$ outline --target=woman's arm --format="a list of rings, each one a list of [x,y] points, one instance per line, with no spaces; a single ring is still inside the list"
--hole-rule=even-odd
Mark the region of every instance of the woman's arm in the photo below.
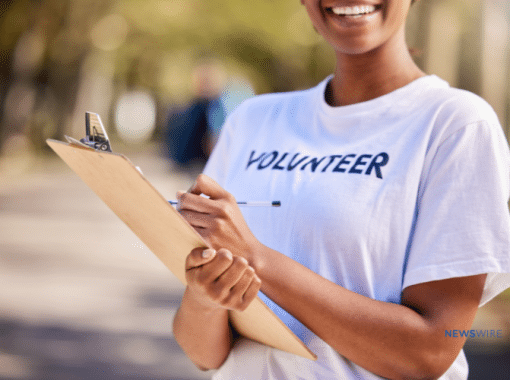
[[[228,322],[228,311],[223,309],[213,309],[205,308],[191,296],[186,288],[180,307],[175,316],[173,324],[173,332],[176,340],[187,355],[196,366],[202,370],[219,368],[228,356],[232,343],[232,334]]]
[[[255,269],[262,282],[261,290],[342,355],[364,368],[380,376],[393,379],[430,379],[439,377],[453,363],[466,339],[446,337],[445,330],[457,329],[462,330],[469,329],[476,313],[485,282],[485,275],[457,278],[414,285],[404,289],[400,305],[377,301],[350,291],[327,280],[282,254],[262,245],[250,232],[232,196],[208,177],[201,175],[188,193],[178,194],[181,213],[213,247],[226,247],[236,255],[244,256]],[[200,196],[200,194],[210,195],[209,199]]]
[[[278,252],[263,247],[259,253],[259,266],[255,267],[262,280],[262,291],[345,357],[369,371],[389,379],[432,379],[440,377],[452,364],[465,342],[465,338],[445,337],[445,330],[469,330],[475,316],[484,286],[485,275],[456,278],[419,284],[404,289],[401,305],[376,301],[348,290],[325,279]]]
[[[228,319],[228,310],[244,310],[256,296],[260,287],[260,280],[244,258],[234,257],[227,249],[221,249],[217,252],[211,249],[205,250],[195,249],[188,256],[186,260],[186,274],[187,286],[180,306],[173,321],[173,330],[175,338],[184,351],[197,367],[203,370],[219,368],[226,359],[232,346],[232,332]]]

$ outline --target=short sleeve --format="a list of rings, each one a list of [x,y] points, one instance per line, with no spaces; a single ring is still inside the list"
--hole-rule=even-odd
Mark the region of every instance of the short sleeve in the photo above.
[[[507,141],[499,125],[491,125],[485,122],[477,122],[458,129],[442,141],[435,150],[428,166],[421,179],[414,229],[408,250],[407,262],[404,274],[403,288],[420,283],[451,278],[488,273],[481,304],[486,303],[496,295],[510,286],[510,220],[508,208],[508,201],[510,189],[510,161]]]

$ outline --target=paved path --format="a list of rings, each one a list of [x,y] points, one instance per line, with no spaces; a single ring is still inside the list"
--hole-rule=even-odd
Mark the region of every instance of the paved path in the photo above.
[[[211,376],[197,370],[184,355],[172,337],[171,322],[184,288],[137,238],[67,166],[55,157],[39,162],[22,175],[0,176],[0,379],[205,379]],[[190,175],[171,171],[167,162],[150,149],[144,154],[129,154],[131,161],[142,168],[145,175],[163,195],[173,199],[176,190],[188,188],[192,180]]]

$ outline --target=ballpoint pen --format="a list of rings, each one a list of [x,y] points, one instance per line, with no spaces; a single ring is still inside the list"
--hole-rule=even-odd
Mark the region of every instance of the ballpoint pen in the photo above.
[[[253,207],[280,207],[282,202],[278,201],[239,201],[236,203],[240,206]],[[173,200],[169,200],[168,202],[173,205],[177,205],[179,201]]]

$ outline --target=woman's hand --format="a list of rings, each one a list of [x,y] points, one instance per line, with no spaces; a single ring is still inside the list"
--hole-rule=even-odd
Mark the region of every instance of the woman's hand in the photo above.
[[[254,269],[249,265],[247,260],[238,256],[233,256],[231,252],[225,249],[217,250],[196,248],[187,257],[185,265],[187,285],[187,290],[202,308],[208,310],[223,309],[243,311],[257,295],[261,285],[261,281],[255,273]]]
[[[241,257],[235,257],[226,249],[219,250],[196,248],[187,256],[185,264],[187,286],[180,306],[175,316],[173,324],[174,337],[192,361],[202,370],[219,368],[227,358],[232,347],[234,336],[229,321],[228,310],[244,311],[256,296],[260,288],[261,282],[253,269],[248,265],[247,260]]]
[[[226,248],[236,256],[244,257],[254,267],[255,253],[261,245],[249,229],[236,202],[235,198],[212,179],[204,174],[200,174],[191,188],[186,192],[177,192],[178,204],[177,208],[181,214],[209,244],[214,249]],[[200,195],[207,195],[209,199]]]

